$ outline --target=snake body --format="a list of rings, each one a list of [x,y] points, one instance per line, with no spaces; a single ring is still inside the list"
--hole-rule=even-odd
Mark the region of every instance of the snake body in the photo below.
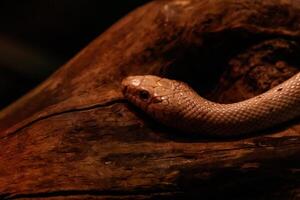
[[[230,104],[221,104],[210,101],[199,96],[193,89],[183,82],[168,79],[150,75],[140,76],[131,76],[124,79],[122,83],[124,96],[130,101],[150,115],[158,121],[170,127],[178,129],[185,132],[210,135],[215,136],[224,136],[239,135],[261,130],[274,126],[300,116],[300,73],[298,73],[281,84],[260,95],[244,101]]]

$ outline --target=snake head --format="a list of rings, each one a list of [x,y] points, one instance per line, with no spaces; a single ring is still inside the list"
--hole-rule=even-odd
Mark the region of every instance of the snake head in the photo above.
[[[127,99],[138,107],[149,113],[156,112],[151,114],[158,114],[157,113],[166,109],[169,97],[176,92],[174,89],[175,85],[175,81],[170,80],[155,76],[149,75],[144,76],[130,76],[126,78],[122,81],[122,87],[123,93],[126,99]]]
[[[187,120],[190,121],[188,117],[185,116],[186,112],[183,112],[187,109],[189,109],[195,106],[193,99],[195,99],[197,94],[186,84],[182,82],[176,80],[172,80],[151,75],[146,75],[144,76],[130,76],[126,78],[122,81],[122,86],[124,97],[128,100],[133,104],[158,121],[172,127],[176,127],[182,123],[175,123],[181,121],[184,125],[183,120]]]

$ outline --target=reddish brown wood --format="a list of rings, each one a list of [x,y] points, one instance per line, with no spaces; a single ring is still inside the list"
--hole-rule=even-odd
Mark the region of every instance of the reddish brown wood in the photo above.
[[[170,130],[153,121],[123,99],[120,88],[120,81],[128,75],[141,74],[157,74],[189,82],[195,89],[211,98],[221,102],[231,102],[247,98],[265,90],[297,72],[300,62],[299,56],[300,20],[300,2],[289,0],[240,1],[230,0],[219,1],[197,0],[163,0],[152,2],[138,9],[120,21],[95,40],[45,82],[17,102],[0,113],[0,197],[10,199],[139,199],[225,198],[250,199],[292,199],[300,196],[300,164],[299,159],[300,147],[299,124],[298,120],[261,134],[250,137],[219,140],[212,138],[196,137]]]

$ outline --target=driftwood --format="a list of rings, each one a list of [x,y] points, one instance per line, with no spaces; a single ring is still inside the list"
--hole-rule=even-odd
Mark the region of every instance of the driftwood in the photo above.
[[[300,125],[298,120],[283,125],[251,137],[217,139],[201,137],[201,132],[197,137],[171,130],[150,119],[123,99],[119,82],[128,75],[141,74],[157,74],[186,81],[201,93],[216,101],[223,102],[233,102],[248,98],[266,90],[282,81],[298,71],[297,67],[300,63],[299,55],[300,21],[300,2],[289,0],[240,1],[230,0],[217,1],[199,0],[152,1],[138,9],[120,21],[90,44],[69,62],[38,87],[17,102],[0,113],[0,196],[5,199],[180,199],[216,199],[220,198],[241,199],[293,199],[300,198]]]

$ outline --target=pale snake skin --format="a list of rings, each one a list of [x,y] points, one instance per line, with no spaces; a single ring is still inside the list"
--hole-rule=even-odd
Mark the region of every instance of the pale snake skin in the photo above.
[[[150,75],[142,76],[131,76],[124,79],[122,83],[124,96],[130,101],[150,115],[158,121],[170,127],[176,128],[183,132],[217,136],[227,136],[244,134],[265,129],[300,116],[300,73],[298,73],[288,80],[266,92],[260,95],[247,100],[236,103],[228,104],[221,104],[212,102],[201,97],[190,87],[186,84],[180,81],[172,80]]]

